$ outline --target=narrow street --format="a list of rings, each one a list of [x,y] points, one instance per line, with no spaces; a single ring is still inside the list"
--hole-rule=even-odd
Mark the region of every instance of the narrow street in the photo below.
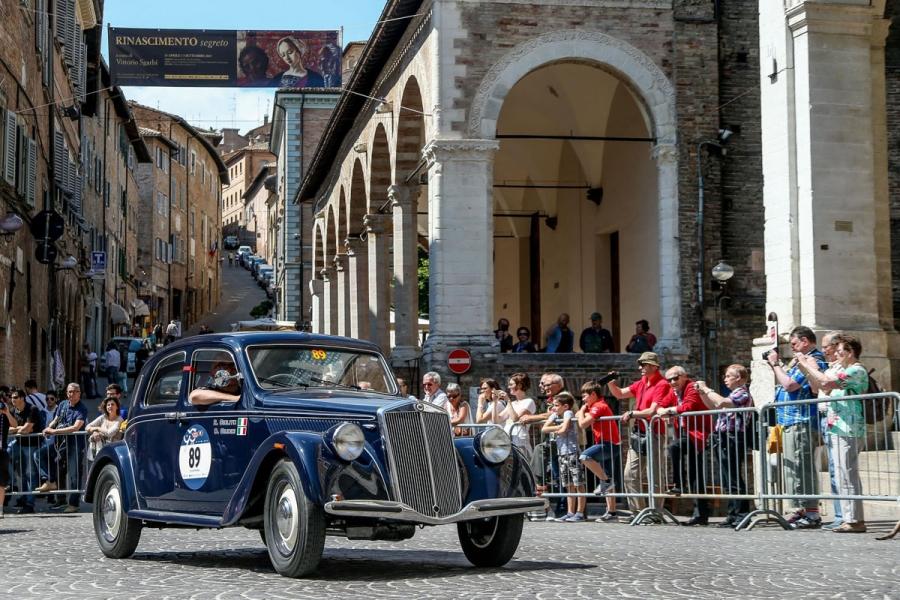
[[[227,259],[223,262],[222,273],[222,295],[221,300],[215,311],[206,315],[198,322],[188,329],[185,335],[194,335],[198,333],[201,325],[205,324],[214,332],[229,332],[232,323],[242,320],[251,320],[250,311],[258,304],[266,299],[265,293],[253,278],[250,271],[237,264],[229,267]]]

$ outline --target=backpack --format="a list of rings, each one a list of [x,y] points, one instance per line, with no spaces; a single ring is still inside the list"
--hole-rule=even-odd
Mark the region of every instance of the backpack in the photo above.
[[[863,401],[865,420],[866,424],[875,424],[884,420],[887,409],[887,405],[892,401],[888,398],[873,398]],[[880,394],[882,390],[872,374],[875,369],[868,370],[868,386],[865,394]]]

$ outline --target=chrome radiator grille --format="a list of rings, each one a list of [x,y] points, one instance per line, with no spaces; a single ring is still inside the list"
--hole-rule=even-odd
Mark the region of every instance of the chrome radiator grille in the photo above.
[[[424,515],[441,517],[457,513],[462,506],[460,477],[447,412],[431,412],[431,408],[426,406],[424,410],[410,410],[392,411],[384,413],[385,434],[394,490],[398,499]]]

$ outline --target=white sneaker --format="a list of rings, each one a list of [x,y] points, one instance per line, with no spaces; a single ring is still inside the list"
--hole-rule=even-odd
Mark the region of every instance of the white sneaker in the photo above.
[[[555,513],[552,511],[547,510],[545,522],[555,522],[556,520]]]

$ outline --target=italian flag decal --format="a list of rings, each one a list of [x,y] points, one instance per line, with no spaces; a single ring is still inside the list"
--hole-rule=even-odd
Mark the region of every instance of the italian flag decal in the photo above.
[[[237,418],[237,424],[236,435],[241,436],[246,436],[248,427],[248,418],[244,417],[245,418]]]

